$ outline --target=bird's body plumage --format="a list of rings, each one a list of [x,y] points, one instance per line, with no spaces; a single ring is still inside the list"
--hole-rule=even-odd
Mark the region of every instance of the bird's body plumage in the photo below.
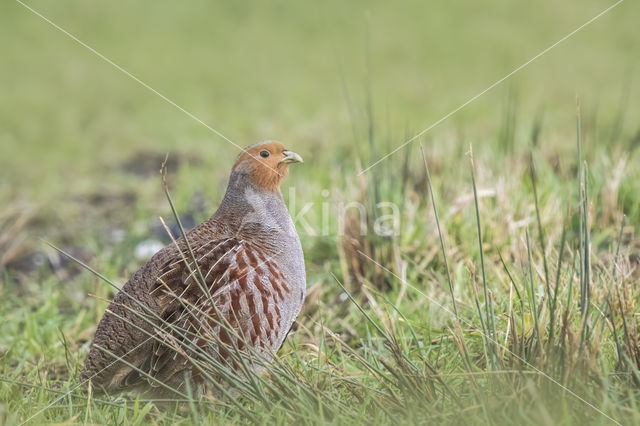
[[[282,344],[304,301],[306,284],[303,254],[300,242],[279,190],[279,183],[286,174],[289,160],[272,163],[280,152],[288,153],[280,143],[272,143],[250,147],[242,154],[232,172],[224,199],[215,214],[186,234],[191,251],[183,237],[156,253],[149,262],[134,274],[112,301],[99,325],[81,377],[83,381],[91,380],[94,388],[112,391],[147,389],[184,389],[186,379],[203,386],[205,381],[194,366],[194,352],[188,348],[205,350],[206,358],[224,365],[232,357],[231,352],[244,351],[260,357],[262,365],[270,360]],[[274,152],[270,163],[261,161],[255,155],[265,149]],[[261,173],[252,174],[255,168],[262,169]]]

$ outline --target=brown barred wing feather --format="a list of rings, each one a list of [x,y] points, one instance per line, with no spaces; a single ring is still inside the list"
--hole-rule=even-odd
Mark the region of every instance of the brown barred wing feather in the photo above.
[[[235,350],[246,351],[249,347],[268,358],[277,350],[284,333],[288,332],[289,324],[283,324],[280,306],[290,292],[282,272],[273,261],[254,245],[235,238],[212,241],[198,248],[194,253],[197,263],[197,270],[189,259],[167,264],[165,269],[158,279],[152,291],[163,304],[161,315],[162,321],[157,328],[154,345],[148,359],[149,385],[156,388],[162,383],[169,385],[182,385],[184,381],[183,373],[192,369],[192,361],[203,361],[210,357],[221,363],[233,366]]]

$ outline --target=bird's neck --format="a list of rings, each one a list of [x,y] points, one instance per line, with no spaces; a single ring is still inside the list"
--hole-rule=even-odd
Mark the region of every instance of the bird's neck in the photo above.
[[[262,188],[255,184],[248,174],[235,170],[231,174],[225,195],[217,211],[211,219],[218,221],[223,221],[230,225],[239,228],[246,223],[257,223],[268,227],[277,222],[282,223],[282,219],[291,220],[280,191],[275,192]]]

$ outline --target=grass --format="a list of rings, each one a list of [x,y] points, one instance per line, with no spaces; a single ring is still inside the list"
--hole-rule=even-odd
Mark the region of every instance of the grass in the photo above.
[[[12,67],[0,67],[1,172],[0,251],[0,424],[107,423],[119,424],[270,423],[610,424],[640,423],[640,349],[638,342],[640,183],[638,136],[639,89],[633,73],[638,47],[634,18],[638,5],[626,2],[407,147],[362,175],[358,172],[609,5],[599,1],[510,5],[500,3],[443,5],[328,2],[314,7],[280,2],[273,6],[211,6],[202,1],[177,10],[165,5],[67,5],[35,1],[30,5],[241,145],[276,136],[305,157],[305,164],[293,169],[282,191],[297,221],[306,259],[309,293],[297,325],[266,376],[229,376],[240,396],[193,400],[189,389],[179,405],[137,397],[96,395],[80,390],[77,377],[99,319],[116,289],[146,260],[134,254],[142,241],[167,238],[158,216],[180,233],[172,212],[198,223],[215,210],[236,150],[198,124],[130,80],[17,4],[2,4],[0,32],[12,42],[0,46]],[[362,235],[355,208],[340,217],[341,206],[354,200],[365,206],[365,224],[392,227],[385,201],[400,207],[396,235]],[[46,246],[48,240],[102,274],[113,286]],[[167,203],[158,172],[165,153],[170,152],[167,178],[174,204]],[[225,368],[196,353],[193,361],[205,375]]]

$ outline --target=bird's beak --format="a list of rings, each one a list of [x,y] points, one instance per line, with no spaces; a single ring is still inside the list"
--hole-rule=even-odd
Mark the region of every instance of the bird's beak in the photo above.
[[[285,150],[284,152],[283,150],[284,158],[279,162],[282,163],[303,163],[303,161],[302,157],[298,154],[294,152]]]

